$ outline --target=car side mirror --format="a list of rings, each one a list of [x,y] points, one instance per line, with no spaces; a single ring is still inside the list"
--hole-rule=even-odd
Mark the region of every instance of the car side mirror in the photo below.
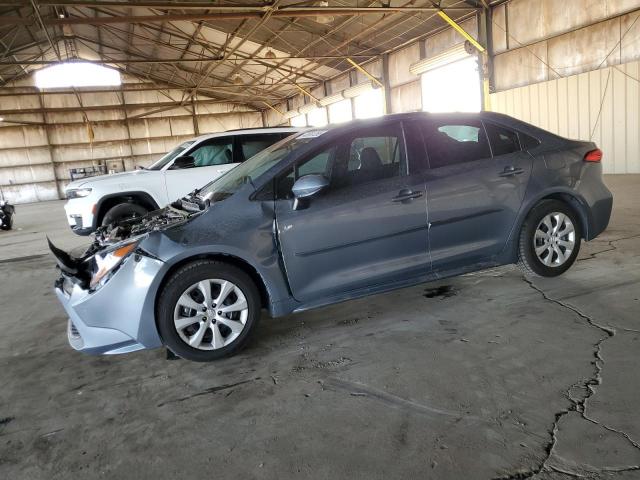
[[[318,193],[329,185],[329,180],[324,175],[316,174],[309,174],[298,179],[294,184],[292,188],[292,192],[295,198],[294,200],[293,209],[297,210],[305,208],[308,206],[308,199]]]
[[[173,170],[182,169],[195,168],[195,160],[193,156],[186,155],[184,156],[180,156],[175,159],[170,169]]]

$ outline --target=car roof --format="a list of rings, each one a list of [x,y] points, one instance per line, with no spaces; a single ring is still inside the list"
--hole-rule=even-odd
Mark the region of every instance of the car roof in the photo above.
[[[245,128],[207,134],[198,136],[193,139],[195,142],[199,142],[203,140],[214,138],[230,136],[271,133],[277,134],[278,133],[296,133],[304,129],[303,128],[295,127],[256,127],[254,128]]]

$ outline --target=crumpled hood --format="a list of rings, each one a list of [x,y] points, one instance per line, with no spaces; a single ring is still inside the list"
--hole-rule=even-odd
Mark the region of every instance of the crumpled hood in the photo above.
[[[65,189],[66,190],[81,188],[88,188],[97,183],[104,184],[104,185],[113,184],[117,185],[121,183],[126,184],[139,177],[154,175],[160,175],[160,170],[135,170],[133,171],[129,171],[80,179],[73,182],[69,183]]]

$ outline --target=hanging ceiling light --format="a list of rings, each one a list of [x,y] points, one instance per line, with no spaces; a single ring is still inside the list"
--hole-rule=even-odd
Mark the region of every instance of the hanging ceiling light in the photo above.
[[[232,78],[232,80],[233,84],[238,85],[244,85],[244,82],[242,78],[239,74],[235,74]]]
[[[316,22],[323,24],[327,24],[333,22],[335,18],[334,16],[330,15],[319,15],[315,17]],[[315,4],[319,7],[325,8],[329,7],[329,2],[325,0],[324,1],[320,1]]]
[[[272,51],[274,50],[269,49],[265,54],[265,58],[270,59],[274,59],[276,58],[276,54]]]

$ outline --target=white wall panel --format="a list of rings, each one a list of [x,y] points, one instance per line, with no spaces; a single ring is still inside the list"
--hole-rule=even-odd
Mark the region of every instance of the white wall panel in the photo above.
[[[503,91],[491,95],[492,110],[510,115],[565,137],[594,141],[604,152],[603,165],[605,173],[640,173],[640,61],[620,65]]]

